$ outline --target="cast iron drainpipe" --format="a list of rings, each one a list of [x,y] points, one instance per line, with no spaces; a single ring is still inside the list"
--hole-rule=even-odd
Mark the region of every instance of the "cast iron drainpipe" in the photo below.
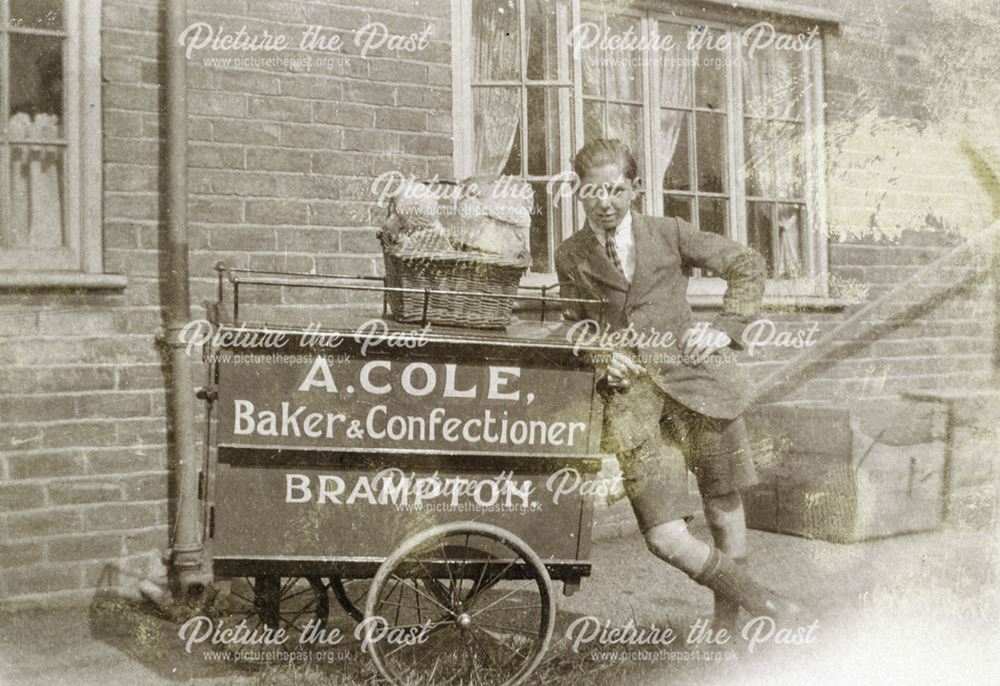
[[[173,441],[170,445],[169,463],[174,467],[176,510],[167,557],[173,579],[172,587],[182,597],[199,594],[211,581],[211,572],[205,568],[201,504],[198,489],[199,457],[197,453],[194,426],[196,396],[193,385],[190,359],[180,337],[181,331],[190,318],[187,211],[187,136],[186,57],[179,39],[186,25],[187,0],[167,0],[165,32],[166,50],[166,182],[165,189],[167,246],[164,297],[167,344],[171,376],[167,421],[173,430]]]

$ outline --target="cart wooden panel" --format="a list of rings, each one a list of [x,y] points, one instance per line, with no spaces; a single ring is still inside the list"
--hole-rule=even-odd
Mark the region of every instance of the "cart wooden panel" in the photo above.
[[[589,573],[591,497],[583,486],[599,470],[600,410],[593,371],[563,339],[527,340],[494,335],[423,334],[419,346],[367,346],[345,329],[329,350],[302,344],[301,331],[287,331],[281,345],[226,347],[215,350],[218,397],[217,453],[210,474],[212,495],[206,520],[215,574],[306,573],[369,575],[407,537],[436,524],[453,521],[481,521],[500,526],[522,538],[540,556],[554,578],[576,579]]]

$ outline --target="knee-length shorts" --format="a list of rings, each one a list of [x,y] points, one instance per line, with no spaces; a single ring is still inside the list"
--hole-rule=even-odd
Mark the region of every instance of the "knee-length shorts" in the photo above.
[[[699,499],[688,489],[688,472],[694,473],[701,497],[725,495],[746,488],[758,482],[743,418],[727,419],[713,418],[691,410],[666,394],[647,377],[636,378],[628,389],[612,392],[606,395],[601,449],[616,454],[622,471],[624,488],[633,508],[641,531],[645,531],[661,523],[689,517],[700,507]]]

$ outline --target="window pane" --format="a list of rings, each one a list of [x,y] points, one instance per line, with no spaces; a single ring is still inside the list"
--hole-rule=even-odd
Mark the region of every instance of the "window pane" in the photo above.
[[[63,246],[63,147],[42,145],[11,145],[10,150],[10,225],[3,233],[3,243],[5,248],[47,248]]]
[[[660,115],[659,149],[657,153],[660,157],[661,164],[666,167],[663,182],[663,188],[671,190],[691,190],[689,155],[689,130],[688,121],[691,115],[687,112],[672,110],[661,110]]]
[[[752,57],[747,49],[743,49],[741,54],[743,93],[744,99],[744,111],[747,117],[772,117],[776,108],[772,106],[770,100],[773,96],[771,86],[770,71],[771,53],[766,49],[760,49],[753,52]]]
[[[772,143],[774,151],[772,163],[775,175],[775,195],[780,198],[797,199],[802,198],[804,194],[804,174],[802,124],[775,122],[772,129],[774,136]]]
[[[22,76],[10,81],[10,115],[21,113],[31,117],[27,133],[19,132],[19,136],[38,134],[38,138],[53,138],[62,136],[63,85],[62,40],[54,37],[22,34],[10,34],[10,73]]]
[[[584,100],[583,107],[585,141],[603,137],[610,138],[617,138],[627,145],[635,157],[641,168],[643,156],[643,144],[641,131],[642,119],[640,106],[613,104],[605,105],[599,102]],[[607,128],[604,125],[602,115],[606,108],[608,116]]]
[[[607,137],[619,139],[626,144],[642,169],[643,161],[642,118],[641,107],[637,106],[614,104],[608,104],[608,118]]]
[[[561,139],[563,128],[559,122],[568,120],[570,113],[569,89],[553,87],[527,87],[528,164],[528,174],[533,175],[546,175],[559,173],[561,166]]]
[[[583,94],[590,96],[596,96],[603,95],[603,72],[598,57],[599,53],[593,49],[584,50],[581,59],[581,63]]]
[[[584,100],[583,105],[584,133],[585,142],[604,137],[604,105],[599,102]]]
[[[728,236],[728,201],[723,199],[709,198],[702,197],[699,201],[699,229],[724,236]]]
[[[748,245],[758,251],[764,258],[768,266],[768,274],[773,276],[775,263],[773,251],[772,223],[771,216],[773,204],[760,202],[750,202],[747,207],[748,237]]]
[[[10,0],[10,26],[17,27],[57,30],[62,28],[63,19],[62,14],[63,4],[62,0]]]
[[[720,193],[726,190],[725,174],[726,152],[726,131],[724,115],[704,112],[696,112],[696,146],[698,187],[699,191]]]
[[[728,51],[717,48],[717,42],[720,36],[720,32],[710,28],[704,47],[697,52],[695,68],[696,106],[714,109],[725,109],[725,62]]]
[[[537,0],[526,4],[526,23],[528,30],[528,56],[526,64],[526,75],[529,80],[545,80],[570,79],[569,56],[567,51],[568,17],[568,0]]]
[[[654,50],[651,54],[651,64],[653,72],[653,79],[659,84],[660,104],[668,106],[691,107],[692,58],[687,47],[687,32],[690,27],[659,22],[659,36],[664,45],[670,45],[670,49]]]
[[[608,79],[608,97],[621,100],[642,101],[642,50],[619,50],[608,50],[606,54],[607,60],[606,68]],[[638,21],[632,17],[608,16],[608,29],[611,36],[622,38],[623,43],[635,42],[641,34]]]
[[[515,163],[518,175],[520,172],[520,145],[518,129],[520,118],[520,89],[513,87],[474,87],[473,93],[474,170],[476,174],[497,175],[510,163]]]
[[[777,204],[778,247],[776,251],[777,263],[776,273],[779,278],[795,278],[804,275],[803,249],[804,209],[802,205],[795,205]]]
[[[747,195],[758,197],[773,197],[774,191],[770,163],[771,159],[770,148],[771,127],[767,120],[757,119],[744,119],[744,150],[746,189]]]
[[[474,48],[472,54],[473,63],[472,68],[473,79],[479,81],[513,80],[520,79],[520,60],[518,2],[511,3],[506,0],[474,0],[472,15],[472,44]]]
[[[748,116],[761,117],[802,119],[802,99],[808,95],[805,81],[803,77],[803,53],[787,50],[776,50],[772,47],[754,50],[752,57],[746,48],[742,52],[744,103],[745,112]]]
[[[802,104],[806,93],[802,70],[804,53],[790,50],[772,50],[771,58],[772,66],[770,90],[774,93],[773,103],[775,116],[779,118],[794,119],[801,120],[803,108]]]
[[[561,236],[561,213],[558,206],[552,207],[547,193],[546,182],[534,182],[530,184],[534,192],[534,205],[531,213],[530,246],[532,261],[532,270],[538,272],[550,272],[550,249],[549,239],[550,235]]]
[[[669,195],[664,195],[664,212],[665,216],[669,216],[676,217],[691,221],[691,207],[689,198],[681,196]]]
[[[603,60],[603,51],[595,44],[600,41],[593,41],[589,39],[591,32],[602,35],[604,31],[603,18],[599,15],[582,14],[581,21],[587,32],[586,34],[580,34],[580,45],[585,46],[580,52],[581,56],[582,90],[585,95],[604,95]],[[595,45],[589,45],[592,41]]]
[[[518,123],[512,138],[510,153],[505,164],[499,173],[503,175],[521,176],[523,174],[522,163],[521,132],[520,123]]]

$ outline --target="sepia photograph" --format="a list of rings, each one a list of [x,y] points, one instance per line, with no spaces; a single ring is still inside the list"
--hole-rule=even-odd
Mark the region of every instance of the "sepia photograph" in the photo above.
[[[993,0],[0,0],[0,685],[333,686],[1000,684],[1000,4]]]

